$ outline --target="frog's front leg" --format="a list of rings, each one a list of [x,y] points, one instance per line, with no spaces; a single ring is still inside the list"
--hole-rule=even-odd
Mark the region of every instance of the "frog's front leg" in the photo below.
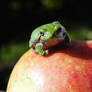
[[[37,43],[35,47],[36,51],[42,55],[48,55],[48,50],[44,50],[43,48],[43,44],[41,43]]]

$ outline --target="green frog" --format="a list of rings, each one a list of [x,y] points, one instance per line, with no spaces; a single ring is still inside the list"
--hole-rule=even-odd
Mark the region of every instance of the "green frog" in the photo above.
[[[49,53],[49,49],[55,46],[60,44],[62,46],[66,46],[64,47],[68,46],[68,45],[71,41],[69,35],[64,27],[64,26],[61,25],[60,22],[56,21],[51,23],[45,24],[39,27],[34,30],[33,31],[31,35],[31,37],[29,41],[29,47],[33,49],[33,51],[37,52],[42,55],[48,55]]]

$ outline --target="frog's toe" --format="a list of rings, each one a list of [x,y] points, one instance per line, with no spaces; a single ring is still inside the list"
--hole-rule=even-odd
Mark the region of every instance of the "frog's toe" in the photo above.
[[[45,55],[49,55],[47,54],[49,53],[47,49],[45,52]]]

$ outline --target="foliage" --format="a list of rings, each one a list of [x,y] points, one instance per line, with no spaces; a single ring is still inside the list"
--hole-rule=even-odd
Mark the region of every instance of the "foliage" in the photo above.
[[[58,8],[62,7],[63,4],[63,0],[41,0],[41,3],[47,8],[51,10],[53,10],[54,8],[54,10]]]
[[[71,29],[71,31],[69,33],[72,40],[92,40],[92,30],[86,27],[82,27],[78,28],[74,29],[75,28]]]
[[[18,58],[19,60],[19,58],[28,48],[28,43],[26,42],[23,42],[19,43],[12,43],[5,45],[2,46],[0,52],[0,60],[1,62],[0,63],[7,64],[13,64]]]

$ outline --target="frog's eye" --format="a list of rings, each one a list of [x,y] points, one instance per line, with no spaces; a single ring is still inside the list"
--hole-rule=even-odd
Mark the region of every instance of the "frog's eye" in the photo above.
[[[65,37],[67,33],[65,32],[64,32],[61,34]]]
[[[58,32],[62,31],[62,30],[61,26],[57,31]]]
[[[61,33],[62,28],[60,27],[55,33],[56,37],[57,36]]]
[[[60,28],[55,32],[55,36],[56,36],[63,39],[65,38],[67,34],[66,31],[62,30],[62,28]]]
[[[43,36],[44,36],[44,32],[40,32],[40,35]]]

